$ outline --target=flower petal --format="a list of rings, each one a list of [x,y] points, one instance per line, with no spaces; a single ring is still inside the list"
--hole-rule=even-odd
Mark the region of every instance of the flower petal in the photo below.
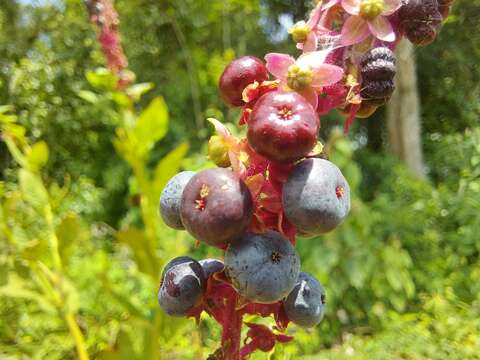
[[[303,47],[302,49],[304,53],[310,52],[314,52],[317,48],[317,42],[318,44],[317,36],[314,32],[310,32],[308,36],[307,35],[307,39],[303,45]]]
[[[395,41],[396,36],[394,31],[388,19],[382,16],[379,16],[373,20],[368,22],[368,26],[372,34],[377,38],[384,41],[391,42]]]
[[[384,0],[384,9],[382,13],[382,15],[387,16],[392,14],[398,10],[401,6],[402,5],[402,1],[400,0]]]
[[[287,75],[289,66],[293,65],[295,63],[295,59],[287,54],[275,53],[270,53],[265,56],[266,66],[269,72],[277,78],[285,82]]]
[[[341,43],[346,46],[358,43],[364,40],[369,36],[370,32],[367,22],[359,16],[350,16],[344,24],[342,28],[341,37]]]
[[[342,0],[341,3],[342,7],[344,8],[346,12],[352,15],[358,15],[360,10],[360,4],[361,0]]]
[[[315,88],[320,87],[327,86],[335,84],[341,80],[344,72],[342,68],[338,66],[329,64],[323,64],[315,69],[312,84],[311,86]]]
[[[340,0],[329,0],[329,1],[321,6],[322,10],[324,10],[328,9],[332,7],[340,2]]]
[[[296,64],[297,65],[301,68],[307,69],[308,68],[314,70],[324,63],[327,56],[328,56],[329,52],[328,50],[325,50],[321,51],[316,51],[307,53],[302,55],[297,59]]]
[[[310,15],[309,19],[307,23],[309,29],[314,29],[318,23],[321,15],[322,13],[322,7],[319,3],[313,10]]]
[[[310,87],[302,91],[298,92],[301,95],[311,104],[314,110],[316,110],[318,105],[318,95],[316,91],[312,88]]]

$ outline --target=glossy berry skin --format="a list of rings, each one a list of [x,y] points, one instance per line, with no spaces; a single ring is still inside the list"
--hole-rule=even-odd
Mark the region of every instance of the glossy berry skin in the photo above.
[[[266,94],[261,97],[253,108],[248,125],[248,140],[253,149],[258,153],[273,161],[284,162],[296,161],[309,153],[317,143],[318,133],[320,126],[320,122],[316,112],[306,99],[296,92],[274,91]]]
[[[195,174],[194,172],[189,171],[185,171],[177,174],[169,181],[162,192],[160,199],[160,215],[167,226],[179,230],[183,230],[184,228],[180,216],[180,207],[182,194],[186,185]]]
[[[439,11],[439,6],[437,0],[403,0],[403,4],[398,13],[399,17],[399,29],[402,35],[406,37],[414,44],[420,46],[424,46],[433,42],[443,19]]]
[[[226,67],[219,81],[219,87],[220,93],[226,104],[235,107],[243,106],[245,104],[242,98],[243,91],[248,85],[253,83],[256,81],[260,83],[264,81],[268,80],[268,72],[266,67],[260,59],[252,56],[244,56],[233,61]]]
[[[318,281],[310,274],[301,271],[297,280],[295,287],[285,300],[283,305],[288,318],[292,322],[302,327],[309,328],[318,325],[324,317],[325,309],[325,290]]]
[[[360,69],[362,81],[361,95],[364,100],[376,100],[380,105],[386,102],[392,94],[395,88],[394,82],[393,80],[396,73],[396,59],[394,54],[388,47],[378,47],[372,49],[365,53],[360,62]]]
[[[224,269],[224,264],[221,260],[215,259],[204,259],[199,261],[199,262],[202,267],[206,277],[207,279],[215,273],[222,272]]]
[[[183,256],[172,260],[166,265],[161,278],[160,288],[158,294],[158,300],[162,310],[171,316],[185,316],[191,308],[198,304],[201,300],[206,286],[206,278],[202,267],[198,262],[191,258]]]
[[[285,213],[289,221],[296,226],[299,232],[310,234],[321,234],[326,233],[336,228],[346,217],[350,209],[350,189],[346,180],[339,169],[332,163],[323,159],[311,158],[303,161],[297,164],[289,176],[283,190],[282,200]]]
[[[230,245],[225,254],[225,270],[233,285],[240,295],[252,301],[260,303],[274,303],[284,298],[290,293],[294,286],[299,273],[300,261],[298,254],[287,238],[277,232],[269,231],[262,234],[247,233],[238,241]]]
[[[198,240],[214,246],[220,246],[239,238],[245,231],[251,220],[253,212],[253,204],[250,192],[244,182],[230,170],[221,168],[215,168],[202,171],[195,175],[186,186],[183,192],[180,211],[182,222],[188,232]]]

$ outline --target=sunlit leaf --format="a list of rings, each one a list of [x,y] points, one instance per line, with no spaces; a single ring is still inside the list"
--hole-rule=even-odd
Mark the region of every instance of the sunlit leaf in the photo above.
[[[124,244],[128,246],[132,252],[139,270],[145,273],[150,275],[155,274],[157,270],[155,261],[154,254],[150,253],[148,245],[148,239],[143,231],[139,229],[133,228],[128,229],[117,232],[117,238],[119,242]]]
[[[27,154],[27,160],[31,167],[35,171],[40,169],[47,163],[49,156],[49,150],[47,144],[43,141],[35,143]]]
[[[156,142],[160,140],[166,135],[168,128],[168,110],[163,98],[157,96],[150,104],[140,115],[135,125],[134,132],[139,145],[148,151],[154,144]]]
[[[135,102],[139,101],[142,96],[150,91],[154,88],[154,84],[152,83],[138,83],[140,84],[135,84],[126,89],[126,93],[131,97],[132,97]]]
[[[42,210],[48,203],[48,194],[46,188],[45,188],[40,176],[29,171],[24,169],[20,169],[19,174],[20,186],[22,193],[24,199],[33,206],[37,210]]]
[[[161,191],[169,180],[177,173],[180,167],[182,159],[184,158],[188,151],[189,147],[187,143],[183,143],[163,157],[157,165],[155,169],[154,176],[154,184],[156,193],[160,194]]]
[[[94,104],[98,102],[98,95],[90,91],[85,90],[81,90],[78,92],[78,96],[84,100],[92,104]]]
[[[78,245],[88,237],[88,235],[82,225],[79,218],[77,214],[70,213],[65,216],[60,223],[56,228],[56,234],[58,239],[58,243],[60,255],[63,263],[68,263],[72,250],[73,245]]]
[[[110,71],[104,68],[100,68],[93,71],[87,71],[86,76],[87,81],[89,82],[92,87],[102,90],[113,90],[117,84],[118,79],[116,75]]]

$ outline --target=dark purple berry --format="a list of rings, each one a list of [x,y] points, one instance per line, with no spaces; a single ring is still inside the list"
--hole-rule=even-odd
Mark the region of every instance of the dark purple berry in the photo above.
[[[312,158],[304,160],[295,166],[288,179],[283,189],[283,195],[282,200],[285,213],[289,221],[296,226],[299,231],[310,234],[319,234],[326,233],[336,228],[346,217],[350,209],[350,189],[346,180],[337,166],[330,162],[323,159]]]
[[[362,87],[360,93],[363,99],[384,99],[384,101],[390,98],[393,93],[395,89],[395,85],[393,80],[386,80],[384,81],[372,81],[362,82]]]
[[[387,47],[376,47],[364,54],[360,62],[360,68],[363,82],[366,80],[371,81],[392,80],[396,73],[396,58],[394,53]]]
[[[250,144],[255,151],[271,160],[283,162],[294,161],[300,159],[309,153],[317,143],[318,133],[320,126],[320,122],[317,114],[313,108],[304,97],[295,92],[274,91],[266,94],[261,97],[253,108],[248,125],[248,140]]]
[[[263,62],[258,58],[251,56],[245,56],[231,62],[225,69],[220,78],[219,87],[222,97],[227,104],[234,107],[241,106],[245,104],[242,98],[242,95],[245,88],[256,81],[260,83],[264,81],[268,80],[268,72]]]
[[[199,261],[199,262],[203,269],[205,274],[206,278],[208,278],[215,273],[222,272],[224,269],[224,264],[221,260],[215,259],[204,259]]]
[[[439,11],[439,6],[437,0],[403,0],[403,4],[399,11],[399,31],[405,36],[414,44],[420,46],[424,46],[430,44],[434,40],[443,19]]]
[[[202,267],[198,262],[191,258],[185,256],[174,259],[167,264],[162,274],[160,288],[158,294],[158,300],[161,307],[168,315],[175,316],[185,316],[191,308],[198,304],[201,300],[206,286],[206,278]]]
[[[208,244],[218,246],[236,240],[244,233],[251,220],[253,212],[253,204],[250,192],[244,182],[230,170],[221,168],[215,168],[202,171],[193,177],[186,186],[183,193],[180,211],[182,222],[189,233],[198,240]]]
[[[300,268],[300,260],[296,251],[287,238],[277,232],[271,231],[261,234],[247,233],[238,241],[230,245],[225,254],[225,270],[233,285],[240,295],[252,301],[260,303],[274,303],[287,296],[294,287]]]
[[[378,47],[370,50],[363,56],[360,62],[360,69],[362,81],[361,95],[363,100],[373,100],[380,105],[384,104],[391,96],[395,88],[395,85],[393,80],[396,73],[396,59],[394,54],[388,47]]]
[[[172,228],[180,230],[184,229],[180,216],[180,207],[183,190],[186,185],[195,174],[194,172],[189,171],[185,171],[177,174],[169,181],[162,192],[160,199],[160,213],[162,218],[166,225]]]
[[[311,275],[301,271],[297,280],[295,287],[285,300],[284,303],[284,308],[289,320],[298,325],[307,328],[313,327],[319,324],[324,317],[325,309],[325,291],[319,282]]]

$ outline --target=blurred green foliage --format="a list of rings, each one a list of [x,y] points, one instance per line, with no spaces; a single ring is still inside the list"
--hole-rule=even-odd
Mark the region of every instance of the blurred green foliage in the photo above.
[[[209,115],[234,124],[238,111],[226,109],[217,96],[216,82],[226,62],[239,55],[252,54],[262,57],[266,51],[295,51],[282,24],[301,19],[310,5],[308,1],[265,0],[193,1],[117,0],[124,46],[138,82],[127,90],[129,97],[111,87],[117,80],[106,70],[83,4],[76,0],[22,2],[3,0],[0,10],[0,103],[14,106],[0,108],[1,135],[0,222],[0,358],[78,359],[84,348],[92,358],[117,359],[202,359],[216,348],[220,330],[205,317],[197,327],[193,320],[168,319],[159,310],[155,297],[161,265],[176,255],[189,254],[197,258],[219,255],[215,250],[195,245],[189,235],[166,228],[157,215],[158,196],[166,181],[181,168],[196,170],[212,165],[205,161],[205,141],[211,131],[204,122]],[[319,238],[298,240],[303,270],[315,273],[327,289],[328,314],[318,329],[307,331],[292,326],[289,332],[297,337],[294,343],[277,348],[272,359],[295,359],[318,353],[314,359],[477,359],[480,352],[479,293],[480,174],[479,39],[476,35],[480,8],[480,1],[459,0],[435,44],[417,51],[423,110],[423,137],[430,180],[422,183],[383,151],[384,128],[380,113],[366,125],[357,123],[350,141],[340,136],[335,128],[339,117],[323,118],[323,134],[331,159],[341,167],[352,187],[353,200],[351,217],[335,232]],[[252,358],[265,359],[264,353]]]

